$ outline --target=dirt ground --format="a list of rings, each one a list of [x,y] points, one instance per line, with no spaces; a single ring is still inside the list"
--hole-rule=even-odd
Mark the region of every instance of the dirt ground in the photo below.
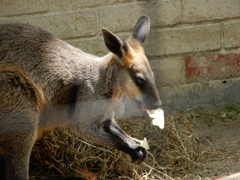
[[[194,124],[194,132],[198,135],[203,147],[205,153],[202,159],[199,159],[199,166],[191,171],[191,172],[181,179],[186,180],[235,180],[240,179],[240,117],[238,114],[230,115],[232,113],[223,111],[217,114],[220,118],[197,118]]]

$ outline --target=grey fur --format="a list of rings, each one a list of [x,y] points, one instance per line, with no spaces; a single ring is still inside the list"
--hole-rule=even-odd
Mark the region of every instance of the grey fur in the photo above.
[[[130,76],[127,68],[121,65],[118,55],[111,53],[101,58],[84,52],[74,47],[46,32],[38,28],[23,24],[1,24],[0,29],[0,126],[0,152],[4,155],[6,162],[6,179],[9,180],[17,179],[21,180],[28,179],[28,168],[30,153],[35,141],[40,136],[42,131],[51,129],[55,127],[67,124],[77,131],[80,136],[91,142],[115,147],[127,153],[131,156],[133,161],[141,162],[145,160],[147,155],[146,150],[138,145],[127,135],[122,130],[114,121],[113,112],[114,108],[120,100],[124,93],[120,90],[129,80]],[[156,90],[150,95],[156,99],[155,104],[160,101]],[[119,47],[124,56],[126,49]],[[155,85],[151,79],[152,88],[156,89]],[[131,86],[136,88],[133,82]]]

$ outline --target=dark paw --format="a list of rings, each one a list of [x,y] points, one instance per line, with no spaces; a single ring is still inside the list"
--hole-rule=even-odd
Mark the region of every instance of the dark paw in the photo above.
[[[135,149],[134,150],[132,154],[131,153],[132,162],[138,164],[139,164],[144,161],[147,160],[147,151],[145,150],[146,149],[140,146],[139,146]]]

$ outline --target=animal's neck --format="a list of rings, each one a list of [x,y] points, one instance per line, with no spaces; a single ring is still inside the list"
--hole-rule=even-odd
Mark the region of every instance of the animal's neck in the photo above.
[[[120,93],[119,86],[119,76],[121,69],[115,58],[117,57],[111,53],[108,54],[102,58],[102,63],[100,69],[100,75],[98,76],[102,77],[103,81],[100,83],[104,84],[106,89],[104,90],[106,91],[105,98],[119,98],[123,95]]]
[[[119,102],[121,100],[123,93],[122,95],[119,79],[120,78],[122,69],[120,65],[117,63],[116,56],[111,53],[109,53],[109,54],[102,58],[102,62],[100,70],[100,78],[101,76],[104,80],[101,82],[100,82],[103,86],[105,94],[104,92],[105,103],[106,102],[107,102],[106,106],[103,108],[105,108],[103,116],[101,121],[106,119],[107,118],[111,118],[113,112],[116,106]]]

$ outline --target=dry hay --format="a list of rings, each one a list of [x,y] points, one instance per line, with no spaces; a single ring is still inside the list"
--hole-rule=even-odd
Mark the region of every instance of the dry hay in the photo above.
[[[158,127],[151,125],[151,121],[149,117],[131,118],[117,121],[123,130],[130,134],[133,138],[142,139],[146,137],[150,147],[148,160],[140,165],[132,164],[129,156],[113,148],[98,146],[90,144],[80,138],[67,127],[59,128],[49,132],[45,133],[42,139],[38,141],[33,149],[30,166],[30,173],[31,179],[44,179],[56,177],[84,177],[89,180],[100,179],[140,179],[138,180],[164,179],[168,180],[177,175],[183,175],[189,170],[197,165],[195,162],[201,153],[198,138],[194,132],[192,127],[195,117],[194,113],[191,111],[185,111],[166,115],[166,122],[164,130],[160,130]]]

